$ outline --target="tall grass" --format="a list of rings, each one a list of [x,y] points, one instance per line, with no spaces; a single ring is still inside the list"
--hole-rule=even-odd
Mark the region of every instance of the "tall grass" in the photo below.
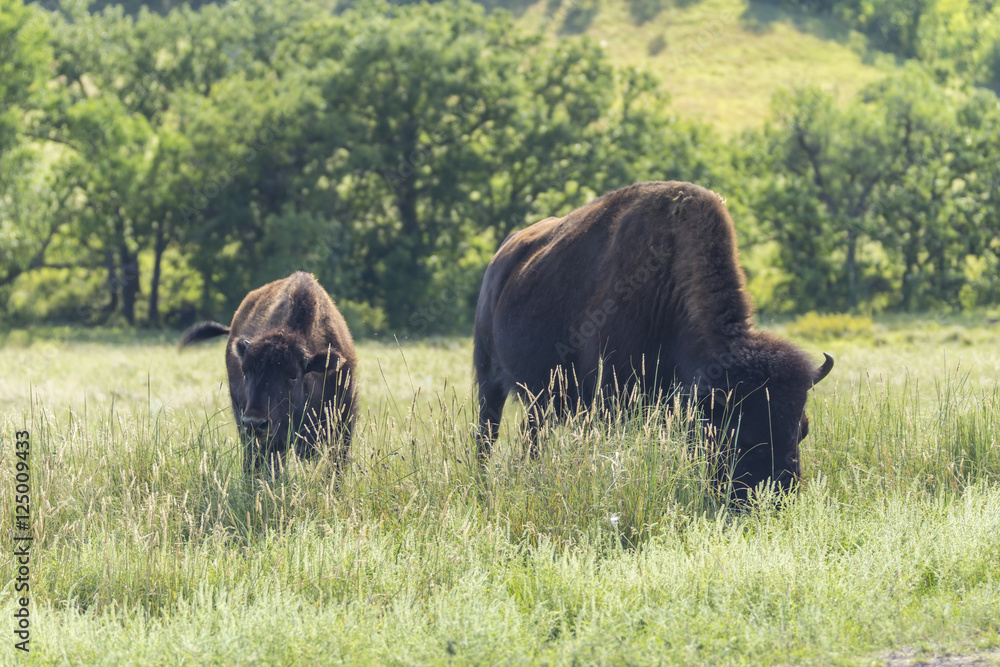
[[[810,402],[811,434],[804,444],[805,481],[798,497],[777,511],[775,498],[765,492],[754,511],[734,515],[715,490],[704,441],[692,437],[685,410],[658,406],[623,411],[611,419],[586,414],[543,428],[539,460],[526,458],[517,409],[509,409],[492,462],[484,471],[475,459],[468,341],[361,346],[363,408],[348,470],[339,479],[327,454],[305,462],[291,457],[276,475],[248,479],[241,473],[238,442],[227,405],[221,352],[215,346],[182,356],[156,340],[137,346],[125,357],[119,344],[61,342],[43,363],[65,383],[16,376],[17,360],[47,341],[12,342],[0,350],[0,397],[12,397],[0,424],[3,441],[0,496],[12,498],[11,435],[28,426],[33,439],[33,643],[29,661],[40,663],[318,663],[534,662],[727,664],[858,663],[898,646],[968,651],[1000,644],[1000,394],[1000,345],[985,333],[967,352],[977,360],[975,375],[963,369],[961,356],[941,371],[930,342],[899,350],[908,370],[889,376],[859,360],[878,358],[875,342],[844,357]],[[11,559],[0,563],[2,617],[11,618]],[[0,663],[16,660],[9,642],[0,648]],[[12,507],[3,503],[0,520],[10,526]]]

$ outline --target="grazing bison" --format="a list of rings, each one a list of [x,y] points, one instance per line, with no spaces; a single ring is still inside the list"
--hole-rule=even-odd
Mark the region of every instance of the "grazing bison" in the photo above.
[[[259,469],[263,461],[282,456],[292,441],[299,456],[311,456],[320,440],[341,440],[337,462],[339,468],[346,460],[356,412],[355,355],[353,341],[345,321],[327,293],[310,273],[296,272],[284,279],[269,283],[249,293],[238,308],[229,327],[215,322],[203,322],[192,326],[183,333],[180,346],[228,333],[226,360],[233,411],[241,435],[245,442],[244,469],[248,473]]]
[[[549,218],[508,236],[486,269],[475,318],[474,362],[478,385],[480,455],[486,460],[497,433],[505,398],[512,389],[527,399],[532,454],[537,456],[537,431],[546,405],[558,415],[584,406],[596,396],[627,398],[636,389],[652,400],[678,387],[688,396],[698,398],[717,433],[733,435],[726,460],[732,477],[732,500],[745,499],[750,489],[768,477],[787,489],[800,474],[799,444],[808,431],[804,409],[809,389],[829,373],[834,361],[829,355],[819,367],[793,345],[752,328],[752,306],[737,256],[734,226],[721,198],[705,188],[682,182],[644,182],[613,191],[561,218]]]

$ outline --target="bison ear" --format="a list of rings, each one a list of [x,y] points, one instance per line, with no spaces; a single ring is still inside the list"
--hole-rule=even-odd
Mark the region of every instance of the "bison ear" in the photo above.
[[[823,380],[831,371],[834,365],[834,358],[828,353],[824,353],[825,361],[817,370],[814,377],[813,386]]]
[[[342,361],[338,355],[331,351],[330,353],[324,352],[313,356],[307,360],[304,370],[304,373],[316,372],[321,373],[325,373],[331,370],[336,370]]]
[[[237,343],[236,348],[237,355],[242,359],[245,355],[250,345],[250,341],[247,339],[243,339]]]

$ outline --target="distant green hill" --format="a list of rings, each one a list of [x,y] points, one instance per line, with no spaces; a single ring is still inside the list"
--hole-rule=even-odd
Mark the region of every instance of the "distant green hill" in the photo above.
[[[552,37],[583,34],[604,43],[616,63],[648,68],[660,78],[672,96],[672,108],[685,117],[702,119],[728,135],[760,125],[767,115],[773,93],[778,89],[802,85],[820,85],[842,100],[852,97],[859,89],[896,68],[896,57],[869,48],[867,39],[839,19],[796,11],[770,4],[742,0],[474,0],[488,9],[502,7],[514,11],[519,26],[531,31],[542,30]],[[96,0],[90,4],[93,11],[107,4],[124,4],[130,14],[142,6],[163,12],[180,3],[170,0]],[[341,8],[355,4],[355,0],[320,0],[319,6]],[[411,4],[417,0],[390,0],[391,4]],[[196,8],[207,0],[187,0]]]
[[[658,76],[672,96],[672,108],[685,117],[698,118],[715,125],[726,135],[760,125],[768,114],[771,97],[777,89],[806,85],[819,85],[845,100],[854,95],[860,88],[897,68],[895,57],[868,49],[866,38],[835,19],[816,17],[767,4],[742,0],[707,0],[673,3],[642,24],[635,18],[628,3],[617,0],[562,0],[542,0],[524,5],[516,21],[527,30],[542,30],[554,38],[579,32],[605,44],[616,63],[645,67]]]

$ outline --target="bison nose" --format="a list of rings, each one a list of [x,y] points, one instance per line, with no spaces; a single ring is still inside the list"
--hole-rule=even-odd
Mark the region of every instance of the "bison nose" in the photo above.
[[[267,420],[256,416],[244,415],[242,419],[243,424],[254,432],[261,432],[267,427]]]

